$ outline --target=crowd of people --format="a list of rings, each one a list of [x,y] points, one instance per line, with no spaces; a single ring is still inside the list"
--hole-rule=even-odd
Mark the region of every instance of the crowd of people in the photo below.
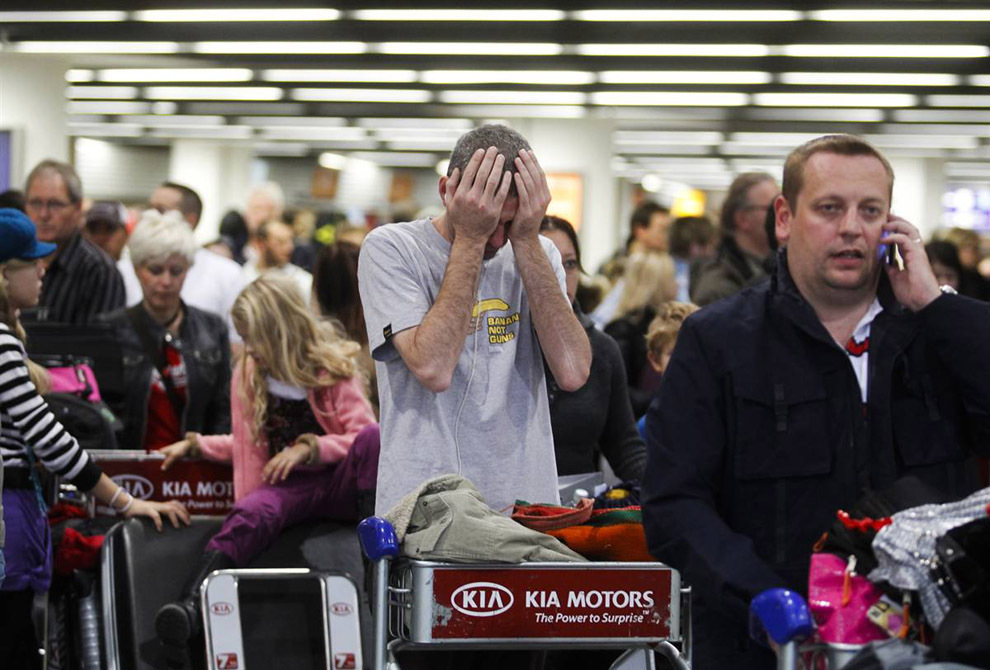
[[[642,483],[645,533],[653,556],[679,569],[695,588],[695,658],[698,666],[767,667],[767,654],[746,637],[745,608],[760,590],[781,585],[805,591],[811,547],[838,509],[908,473],[958,498],[978,485],[974,455],[986,455],[990,398],[983,363],[990,363],[990,282],[981,274],[980,239],[969,231],[950,231],[925,245],[916,226],[890,213],[893,170],[880,152],[853,136],[827,136],[798,147],[787,158],[781,187],[768,173],[743,173],[729,187],[717,226],[707,215],[675,218],[667,208],[646,199],[633,211],[627,244],[588,282],[577,233],[569,221],[545,214],[551,197],[544,172],[525,137],[506,126],[486,125],[462,135],[439,182],[440,215],[339,234],[331,245],[297,238],[278,185],[264,184],[250,194],[244,214],[225,217],[218,240],[201,247],[193,240],[204,206],[195,190],[174,181],[158,186],[132,225],[121,203],[84,204],[82,183],[70,164],[44,160],[30,172],[23,193],[0,193],[0,446],[3,490],[0,610],[7,625],[0,627],[0,656],[25,668],[40,667],[29,614],[31,600],[51,583],[51,545],[36,465],[71,482],[121,514],[188,524],[189,513],[179,502],[137,500],[110,480],[48,410],[46,372],[24,352],[32,322],[105,327],[119,349],[126,393],[114,409],[124,425],[120,447],[162,453],[166,469],[179,457],[232,462],[236,505],[208,546],[182,600],[162,608],[156,624],[171,663],[182,668],[199,626],[197,585],[215,568],[246,565],[288,525],[320,517],[349,521],[387,511],[424,481],[447,472],[470,478],[493,510],[506,510],[518,499],[558,504],[557,476],[610,468],[620,480]],[[884,247],[895,245],[900,265],[885,263]]]

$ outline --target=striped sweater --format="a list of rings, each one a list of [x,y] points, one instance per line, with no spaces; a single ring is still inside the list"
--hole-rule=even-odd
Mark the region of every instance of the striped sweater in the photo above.
[[[0,454],[4,469],[29,467],[27,450],[29,445],[35,457],[51,472],[71,481],[82,490],[91,490],[100,479],[101,471],[89,456],[55,418],[29,378],[24,346],[5,324],[0,323]]]

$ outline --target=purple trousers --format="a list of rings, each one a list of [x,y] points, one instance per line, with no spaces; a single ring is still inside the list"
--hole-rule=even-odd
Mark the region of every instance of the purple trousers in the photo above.
[[[3,552],[6,576],[3,582],[3,590],[44,592],[48,590],[51,581],[53,560],[50,533],[47,516],[40,508],[36,492],[28,489],[7,489],[2,492],[3,510],[6,527],[6,540]]]
[[[358,492],[371,491],[376,487],[380,442],[379,426],[372,424],[360,431],[345,458],[334,465],[316,470],[304,469],[293,470],[284,482],[274,485],[264,484],[238,501],[225,520],[220,530],[208,543],[205,551],[219,551],[231,558],[237,567],[244,567],[274,541],[284,528],[307,520],[330,519],[356,522],[358,514],[357,505]]]

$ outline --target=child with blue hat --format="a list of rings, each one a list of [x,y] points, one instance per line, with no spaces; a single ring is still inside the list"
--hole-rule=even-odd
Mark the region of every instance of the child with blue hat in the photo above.
[[[56,250],[56,244],[42,242],[37,239],[36,229],[33,223],[25,213],[13,208],[1,208],[0,213],[0,264],[13,259],[20,260],[32,260],[48,256]]]

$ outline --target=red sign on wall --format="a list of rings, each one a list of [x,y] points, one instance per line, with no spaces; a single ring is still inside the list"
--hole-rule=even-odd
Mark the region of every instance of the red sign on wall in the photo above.
[[[103,471],[120,486],[136,498],[157,501],[177,500],[185,505],[191,514],[225,516],[233,507],[233,493],[232,470],[231,465],[202,460],[177,460],[166,472],[161,470],[163,457],[141,451],[90,452]],[[97,505],[97,514],[106,515],[112,514],[108,508]]]
[[[671,570],[662,566],[640,569],[608,569],[528,568],[514,567],[503,570],[439,569],[434,572],[432,638],[437,639],[482,638],[638,638],[671,639],[671,604],[681,597],[674,587]]]

